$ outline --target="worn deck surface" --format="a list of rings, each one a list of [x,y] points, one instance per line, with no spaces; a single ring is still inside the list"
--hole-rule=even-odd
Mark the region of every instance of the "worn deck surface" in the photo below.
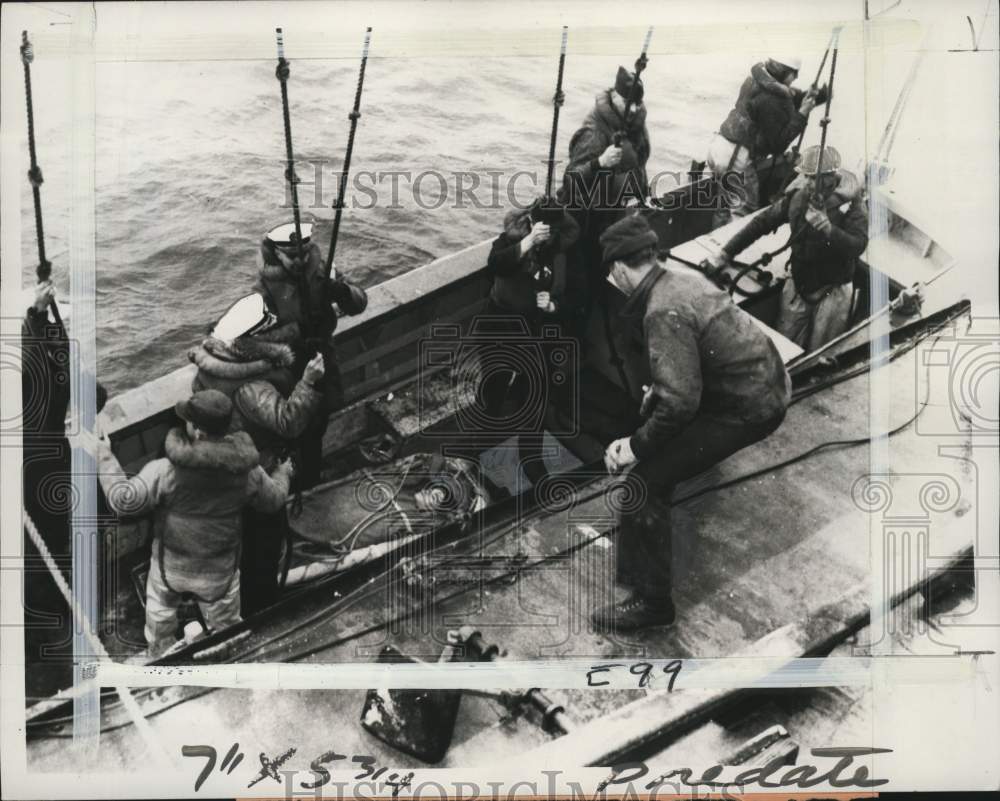
[[[870,578],[869,529],[881,522],[859,506],[855,482],[868,472],[869,449],[865,445],[827,450],[784,469],[679,504],[674,512],[676,626],[617,641],[592,633],[587,618],[592,607],[623,591],[614,585],[611,543],[597,534],[614,522],[601,497],[568,511],[529,520],[523,535],[506,540],[493,552],[534,561],[554,557],[508,582],[464,594],[392,634],[378,633],[317,652],[310,662],[369,661],[387,641],[407,653],[436,659],[448,628],[468,622],[505,647],[512,658],[528,659],[561,655],[593,656],[720,657],[734,654],[775,629],[803,618]],[[226,747],[234,730],[256,752],[278,753],[293,745],[305,756],[335,748],[342,753],[371,754],[383,765],[416,764],[374,739],[357,725],[364,698],[363,691],[254,692],[223,690],[172,708],[151,719],[154,729],[170,742],[179,737]],[[795,404],[777,433],[678,488],[677,498],[789,459],[827,441],[866,437],[869,375],[862,375]],[[973,541],[975,516],[961,460],[937,452],[937,439],[921,435],[912,427],[889,440],[890,459],[894,464],[920,465],[923,475],[945,474],[959,496],[944,511],[924,511],[931,532],[930,555],[946,555]],[[527,751],[551,738],[525,719],[506,720],[506,713],[490,700],[464,698],[450,758],[470,763],[485,755]],[[889,426],[905,423],[924,400],[924,371],[918,367],[918,351],[911,351],[874,374],[891,386]],[[580,722],[596,718],[640,696],[638,692],[552,692]],[[131,727],[104,735],[98,765],[135,765],[143,747]],[[333,631],[384,615],[384,598],[377,594],[328,623],[321,623],[299,642],[320,642]],[[66,757],[65,739],[33,742],[29,753],[38,767]],[[924,429],[950,410],[936,383],[923,416]],[[886,478],[887,484],[909,487],[904,476]]]

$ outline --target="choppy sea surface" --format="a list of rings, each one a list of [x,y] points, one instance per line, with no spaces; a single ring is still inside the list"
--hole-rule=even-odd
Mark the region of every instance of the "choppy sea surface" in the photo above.
[[[96,110],[96,212],[98,377],[113,395],[180,366],[209,323],[251,286],[261,233],[290,217],[283,174],[284,144],[279,88],[272,61],[220,61],[216,62],[119,62],[98,64]],[[523,203],[543,189],[556,65],[555,58],[372,58],[369,62],[351,170],[363,188],[349,187],[337,253],[337,269],[368,287],[497,234],[509,205],[508,190]],[[710,138],[728,112],[753,58],[715,55],[662,57],[651,60],[645,76],[652,173],[685,173],[692,158],[703,159]],[[317,235],[325,252],[359,64],[347,59],[292,61],[289,88],[293,139],[301,177],[303,213],[321,223]],[[87,135],[68,126],[66,111],[46,96],[46,80],[58,80],[40,60],[34,70],[39,159],[46,177],[43,189],[47,245],[61,294],[66,297],[71,153],[66,137]],[[631,64],[635,53],[616,58],[582,57],[567,60],[557,157],[565,162],[569,139],[600,91],[611,85],[618,64]],[[830,133],[855,160],[862,154],[862,65],[845,54],[839,66],[837,114]],[[36,260],[30,188],[22,182],[24,283],[30,283]],[[802,76],[812,76],[822,54],[806,54]],[[657,188],[667,190],[674,184],[667,174]],[[819,136],[814,119],[806,143]]]

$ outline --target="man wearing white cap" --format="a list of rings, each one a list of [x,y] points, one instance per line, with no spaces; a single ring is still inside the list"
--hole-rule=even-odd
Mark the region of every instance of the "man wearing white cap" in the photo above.
[[[292,347],[283,343],[265,341],[262,336],[277,326],[277,317],[259,294],[254,293],[235,302],[214,327],[209,337],[189,352],[189,357],[198,367],[192,390],[217,389],[231,399],[233,404],[232,429],[247,431],[260,453],[261,464],[267,471],[275,466],[281,456],[293,451],[298,441],[320,413],[322,399],[323,359],[318,353],[307,364],[298,382],[292,370],[295,359]],[[269,605],[277,599],[282,534],[288,529],[286,511],[283,507],[272,513],[248,510],[244,524],[242,601],[244,613],[248,614]]]
[[[826,101],[827,91],[825,86],[816,93],[807,93],[791,86],[802,66],[799,56],[783,55],[773,57],[754,65],[742,85],[735,104],[712,141],[707,158],[707,163],[713,174],[723,182],[722,202],[727,205],[717,211],[713,219],[713,227],[724,225],[734,216],[745,216],[757,210],[760,202],[758,177],[754,164],[757,160],[782,154],[804,129],[813,107]]]
[[[253,289],[264,297],[278,320],[274,328],[261,334],[260,339],[291,345],[296,352],[295,374],[300,375],[306,361],[316,351],[324,357],[325,375],[322,385],[323,405],[314,420],[314,426],[302,439],[300,483],[307,488],[319,480],[322,439],[330,413],[343,405],[341,377],[332,340],[337,324],[338,312],[349,315],[361,314],[367,306],[366,291],[337,275],[334,267],[328,279],[325,274],[323,257],[319,247],[312,239],[314,227],[311,223],[301,222],[299,228],[302,238],[302,254],[300,258],[294,223],[283,223],[269,230],[262,239],[260,250],[262,265]]]

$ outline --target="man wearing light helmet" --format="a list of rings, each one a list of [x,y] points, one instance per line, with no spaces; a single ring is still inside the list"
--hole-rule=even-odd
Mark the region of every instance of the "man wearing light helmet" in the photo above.
[[[867,247],[868,216],[867,207],[856,178],[841,167],[841,156],[834,147],[826,146],[820,160],[820,145],[805,149],[798,167],[801,176],[780,199],[738,231],[709,262],[713,268],[721,267],[755,241],[787,222],[791,229],[790,275],[785,281],[776,329],[808,351],[814,350],[842,333],[849,326],[853,296],[853,279],[858,259]]]

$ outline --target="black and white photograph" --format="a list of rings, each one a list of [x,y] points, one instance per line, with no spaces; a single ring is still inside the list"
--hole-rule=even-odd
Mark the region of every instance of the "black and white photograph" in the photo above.
[[[2,525],[0,740],[3,798],[849,798],[1000,790],[1000,545],[1000,303],[1000,9],[996,0],[885,0],[661,2],[211,2],[5,3],[2,8],[0,521]]]

